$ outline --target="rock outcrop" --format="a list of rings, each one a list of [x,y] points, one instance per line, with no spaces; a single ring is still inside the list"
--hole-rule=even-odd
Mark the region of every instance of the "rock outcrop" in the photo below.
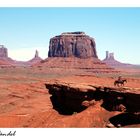
[[[8,56],[8,52],[7,48],[4,47],[4,45],[0,45],[0,58],[7,58]]]
[[[39,53],[36,49],[34,58],[28,61],[27,63],[29,63],[29,65],[33,65],[39,63],[42,59],[43,58],[39,57]]]
[[[45,84],[46,88],[49,89],[49,93],[53,96],[51,96],[51,100],[53,105],[53,108],[59,112],[61,114],[65,114],[63,115],[69,114],[69,115],[74,113],[77,112],[77,113],[82,111],[89,107],[94,106],[100,102],[100,106],[109,111],[116,111],[121,112],[117,115],[109,119],[110,122],[114,124],[115,127],[119,127],[132,124],[139,124],[140,122],[140,95],[136,93],[140,92],[140,89],[134,89],[123,87],[125,88],[118,89],[120,88],[108,87],[102,87],[99,85],[90,85],[74,83],[70,83],[56,82],[57,81],[50,83],[50,82]],[[129,120],[126,119],[129,118]]]
[[[61,35],[53,37],[50,41],[48,56],[50,56],[48,58],[42,61],[35,66],[42,67],[46,67],[55,69],[59,69],[58,68],[63,70],[65,69],[70,70],[68,69],[75,70],[76,68],[76,71],[81,70],[87,72],[85,73],[90,72],[90,74],[95,73],[100,73],[119,72],[109,67],[99,59],[98,58],[96,50],[95,40],[91,37],[90,37],[83,32],[65,32],[67,33],[62,33]]]
[[[8,49],[3,46],[5,45],[0,45],[0,65],[1,67],[5,67],[14,65],[15,61],[9,57],[8,56]]]
[[[109,51],[106,51],[106,57],[103,61],[103,62],[112,67],[123,66],[127,64],[124,64],[116,60],[115,61],[114,53],[109,53]]]
[[[101,61],[107,64],[109,66],[115,68],[122,68],[120,67],[125,68],[139,68],[140,66],[140,65],[136,65],[125,63],[120,62],[115,59],[114,54],[115,53],[109,53],[109,51],[106,51],[106,58],[103,60]]]
[[[70,58],[72,57],[50,57],[42,61],[37,65],[41,67],[42,66],[46,66],[50,68],[61,68],[65,70],[66,69],[75,69],[84,70],[88,72],[96,72],[94,73],[103,72],[118,72],[113,70],[115,69],[113,69],[109,67],[104,63],[100,61],[101,60],[95,58],[94,60],[93,58],[83,59],[75,57]]]
[[[55,104],[57,102],[58,104],[56,105],[60,104],[60,107],[63,107],[64,111],[66,108],[66,111],[70,111],[81,112],[79,111],[83,110],[83,101],[84,101],[88,102],[89,106],[91,103],[91,105],[96,103],[96,101],[103,100],[102,106],[108,110],[111,111],[126,111],[126,108],[128,112],[140,112],[140,105],[139,100],[140,102],[140,95],[138,94],[137,94],[140,90],[140,89],[136,89],[126,88],[125,87],[120,89],[112,87],[103,87],[96,85],[90,85],[74,83],[52,82],[53,83],[47,83],[45,87],[49,89],[49,93],[52,94],[53,97],[51,98],[55,98],[53,101],[55,100]],[[88,107],[87,104],[86,107]]]
[[[94,58],[98,58],[96,50],[96,47],[94,39],[88,36],[83,32],[69,32],[65,33],[60,34],[62,35],[56,36],[50,39],[50,43],[49,48],[48,57],[73,57],[84,58],[88,58],[92,57]]]

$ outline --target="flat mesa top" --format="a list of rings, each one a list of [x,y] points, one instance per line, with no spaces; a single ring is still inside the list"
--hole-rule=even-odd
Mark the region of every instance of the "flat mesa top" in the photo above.
[[[60,35],[85,35],[85,32],[81,32],[79,31],[77,32],[65,32]]]

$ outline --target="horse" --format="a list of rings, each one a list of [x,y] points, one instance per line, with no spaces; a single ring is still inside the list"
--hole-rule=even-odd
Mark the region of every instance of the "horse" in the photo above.
[[[114,85],[115,87],[117,84],[118,88],[120,85],[123,86],[124,86],[125,81],[127,84],[127,80],[125,79],[121,79],[123,80],[115,80]]]

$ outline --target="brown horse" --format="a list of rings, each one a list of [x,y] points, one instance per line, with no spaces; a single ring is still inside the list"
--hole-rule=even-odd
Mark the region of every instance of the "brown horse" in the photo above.
[[[118,88],[120,86],[124,86],[125,81],[127,84],[127,80],[125,79],[121,79],[123,80],[115,80],[114,85],[115,87],[117,84]]]

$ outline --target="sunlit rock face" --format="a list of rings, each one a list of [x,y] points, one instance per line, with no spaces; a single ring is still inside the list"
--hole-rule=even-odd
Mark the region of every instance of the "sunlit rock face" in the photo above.
[[[68,32],[64,33],[60,34],[62,35],[56,36],[50,39],[49,49],[48,56],[49,57],[73,57],[84,58],[88,58],[92,57],[94,58],[98,58],[96,50],[96,45],[94,39],[91,37],[90,37],[83,32]]]

